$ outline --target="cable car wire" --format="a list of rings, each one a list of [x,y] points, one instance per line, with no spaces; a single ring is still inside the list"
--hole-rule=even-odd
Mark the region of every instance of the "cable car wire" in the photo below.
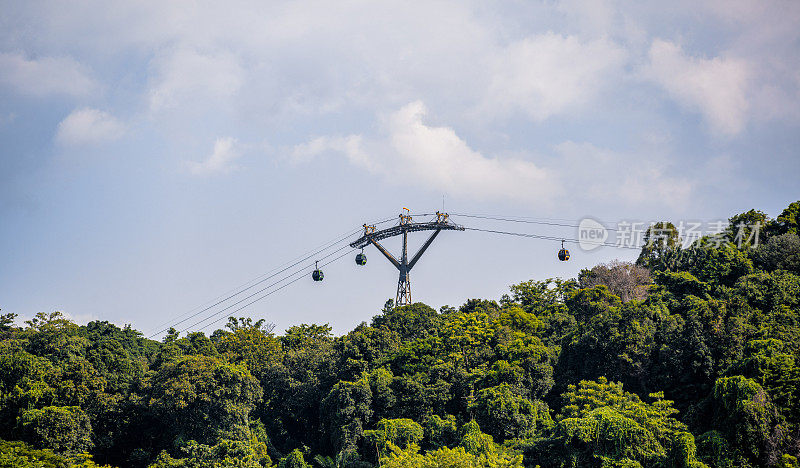
[[[570,222],[576,220],[573,218],[558,218],[554,217],[534,216],[518,216],[503,214],[474,213],[469,213],[467,214],[473,216],[496,217],[513,219],[530,220],[547,221],[551,222],[556,221]],[[447,212],[454,215],[456,212]],[[462,215],[466,215],[463,212]]]
[[[186,328],[182,329],[179,334],[193,328],[250,298],[261,293],[302,272],[309,267],[305,268],[289,274],[285,277],[257,291],[234,303],[229,305],[207,317]],[[267,278],[256,283],[201,311],[175,324],[177,325],[186,321],[204,312],[261,283],[289,269],[307,259],[322,251],[327,250],[328,247],[316,252],[274,274]],[[299,280],[301,276],[281,286],[273,291],[274,292]],[[392,221],[394,217],[379,221],[369,224],[377,225]],[[321,258],[327,258],[347,247],[344,246]],[[333,262],[341,258],[349,252],[348,252],[322,265],[324,266]],[[414,216],[430,216],[435,213],[421,213]],[[346,238],[361,230],[361,228],[351,232],[344,238]],[[155,336],[169,330],[167,328],[151,336]],[[339,239],[331,245],[335,245],[345,239]],[[249,303],[241,308],[233,310],[231,313],[235,312],[249,305]],[[207,328],[210,324],[201,328],[201,330]],[[271,292],[262,297],[266,297],[273,293]],[[255,302],[261,299],[256,299]]]
[[[218,301],[180,320],[167,322],[158,327],[161,328],[168,324],[171,326],[159,330],[148,337],[151,338],[166,331],[171,328],[181,324],[203,313],[260,284],[286,271],[308,259],[326,250],[347,239],[359,231],[357,230],[350,232],[344,237],[322,248],[308,254],[299,260],[277,271],[271,274],[267,273],[270,276],[263,277],[263,275],[242,285],[230,291],[238,291]]]
[[[176,317],[169,321],[165,322],[158,326],[159,330],[149,335],[148,338],[152,338],[203,313],[208,311],[221,304],[286,271],[316,255],[327,250],[340,243],[362,230],[362,228],[357,228],[331,242],[326,242],[320,247],[296,257],[300,259],[284,267],[288,263],[294,261],[292,260],[279,266],[267,273],[245,283],[240,286],[229,291],[227,296],[200,310],[194,313],[188,312],[190,315],[180,320],[173,321],[186,315],[186,314]],[[373,223],[375,225],[383,224],[396,218],[392,217]]]
[[[540,235],[527,233],[520,233],[505,231],[469,227],[465,227],[466,230],[476,231],[521,237],[542,239],[547,240],[559,241],[563,240],[567,242],[578,244],[582,243],[586,244],[586,243],[594,245],[638,250],[642,249],[640,247],[632,246],[618,245],[614,243],[601,242],[585,240],[571,239],[566,239],[561,237]]]
[[[231,315],[257,302],[262,300],[280,290],[304,278],[304,275],[296,278],[289,282],[246,304],[230,312]],[[358,249],[352,249],[331,260],[322,264],[323,267],[332,263],[348,255]],[[228,317],[222,317],[205,325],[196,331],[202,331]],[[309,267],[295,273],[306,273],[306,271]]]
[[[300,259],[291,263],[277,271],[263,275],[237,288],[230,290],[236,292],[176,322],[166,322],[161,327],[169,323],[173,325],[152,334],[147,338],[152,338],[165,332],[172,328],[200,315],[269,280],[290,270],[307,260],[339,244],[362,229],[358,228],[349,232],[345,235],[325,244],[321,247],[302,255]],[[286,275],[274,282],[221,309],[183,329],[178,333],[183,333],[198,326],[240,304],[278,285],[280,286],[229,313],[237,312],[300,280],[302,276],[292,279],[314,265],[309,265]],[[579,244],[584,243],[602,246],[639,250],[639,247],[587,240],[570,239],[554,236],[470,227],[465,227],[466,230],[537,239],[557,241],[567,242]],[[462,213],[451,213],[451,215],[473,218],[509,222],[578,228],[578,225],[495,216],[483,215],[474,215]],[[347,248],[347,244],[320,258],[326,259]],[[324,266],[338,260],[356,249],[352,249],[323,264]],[[376,225],[386,223],[396,218],[392,217],[371,224]],[[222,319],[217,319],[203,326],[198,330],[203,330]],[[428,216],[432,213],[415,214],[415,216]],[[605,228],[614,231],[616,229]]]
[[[296,271],[249,295],[227,306],[220,310],[197,322],[179,331],[182,333],[199,325],[206,321],[255,296],[269,289],[274,286],[279,284],[294,276],[305,272],[310,266],[303,266],[300,270]],[[344,249],[350,248],[349,245],[344,245],[338,249],[320,258],[324,259],[334,255]]]
[[[180,334],[188,330],[193,328],[209,319],[214,317],[236,305],[262,292],[267,290],[272,287],[304,271],[304,269],[302,269],[290,274],[283,278],[275,282],[236,302],[227,306],[222,309],[186,328],[180,331]],[[306,257],[302,260],[294,264],[289,267],[285,268],[279,272],[247,288],[230,297],[232,297],[239,294],[244,291],[250,289],[256,285],[261,283],[292,267],[314,255],[314,254],[311,255]],[[369,224],[376,225],[385,223],[390,221],[395,218],[393,217]],[[282,289],[282,288],[299,280],[302,277],[298,277],[286,284],[279,287],[275,291]],[[323,259],[331,256],[345,248],[344,246],[325,256],[324,255]],[[421,213],[419,214],[415,214],[414,216],[422,217],[423,216],[431,216],[436,213]],[[322,266],[329,264],[337,260],[347,254],[346,253],[330,261],[323,264]],[[362,229],[360,228],[356,230],[349,233],[347,237]],[[219,301],[216,305],[226,301],[228,298],[222,301]],[[192,317],[187,318],[178,323],[186,322],[185,321]],[[202,311],[203,312],[214,307],[212,306]],[[230,312],[232,313],[242,309],[240,308]],[[333,244],[334,245],[337,243],[342,241],[342,238]],[[271,294],[271,292],[264,296],[265,297]],[[169,329],[159,332],[160,334]],[[206,328],[207,326],[202,327],[201,330]],[[196,316],[200,314],[198,313],[193,315]],[[260,300],[259,298],[255,301]],[[216,323],[215,321],[211,323]],[[353,249],[352,251],[357,249]],[[246,305],[242,307],[246,307]]]
[[[493,220],[518,223],[533,224],[564,227],[579,228],[579,225],[573,224],[556,223],[552,222],[538,221],[520,219],[516,219],[511,217],[502,217],[483,215],[474,215],[459,213],[449,213],[453,216],[460,216],[481,219]],[[617,229],[605,227],[606,230],[611,231],[617,231]]]

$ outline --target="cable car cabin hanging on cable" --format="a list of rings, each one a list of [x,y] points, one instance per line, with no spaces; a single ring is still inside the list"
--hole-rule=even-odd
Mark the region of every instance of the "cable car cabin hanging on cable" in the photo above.
[[[561,250],[558,253],[558,257],[560,261],[568,261],[570,257],[570,254],[568,250],[564,248],[564,240],[562,240]]]
[[[356,255],[355,260],[356,264],[362,266],[366,265],[367,261],[367,256],[363,253],[363,249],[362,252]]]
[[[323,271],[318,268],[318,262],[315,262],[315,269],[312,273],[312,279],[315,281],[323,281],[324,277],[324,275]]]

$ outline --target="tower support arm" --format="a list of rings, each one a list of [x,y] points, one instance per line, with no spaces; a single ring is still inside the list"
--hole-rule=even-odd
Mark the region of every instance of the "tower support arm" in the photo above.
[[[378,242],[370,237],[368,237],[369,242],[371,242],[399,271],[401,268],[400,262],[390,253]]]
[[[431,244],[436,237],[441,231],[441,229],[435,231],[423,245],[408,264],[408,269],[411,270],[416,263],[421,257],[425,251]]]

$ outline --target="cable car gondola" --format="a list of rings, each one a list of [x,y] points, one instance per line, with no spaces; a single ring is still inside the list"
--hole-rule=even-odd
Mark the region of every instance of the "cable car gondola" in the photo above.
[[[362,248],[362,252],[356,255],[355,260],[356,264],[362,266],[364,266],[367,262],[367,256],[363,253],[363,249]]]
[[[318,268],[318,262],[315,262],[315,269],[312,273],[312,279],[315,281],[323,281],[324,277],[324,275],[323,271]]]
[[[570,254],[568,250],[564,248],[564,240],[561,240],[562,244],[561,249],[558,253],[558,259],[561,261],[568,261],[570,257]]]

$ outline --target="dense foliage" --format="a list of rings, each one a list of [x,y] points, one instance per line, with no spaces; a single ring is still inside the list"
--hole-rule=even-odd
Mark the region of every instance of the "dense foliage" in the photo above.
[[[701,239],[684,250],[671,223],[660,223],[670,234],[644,248],[636,264],[616,262],[581,272],[577,279],[529,281],[514,285],[499,301],[471,299],[457,309],[444,306],[439,312],[421,303],[395,308],[388,302],[380,314],[343,336],[333,337],[329,325],[297,325],[276,336],[262,321],[231,318],[225,330],[182,336],[172,332],[161,342],[145,339],[139,332],[100,321],[78,326],[58,313],[40,314],[18,327],[12,314],[0,319],[0,467],[130,466],[135,467],[481,467],[798,467],[800,441],[800,202],[795,202],[774,221],[754,209],[730,219],[730,228],[718,237]],[[766,223],[758,233],[744,232],[760,245],[738,244],[739,224]]]

